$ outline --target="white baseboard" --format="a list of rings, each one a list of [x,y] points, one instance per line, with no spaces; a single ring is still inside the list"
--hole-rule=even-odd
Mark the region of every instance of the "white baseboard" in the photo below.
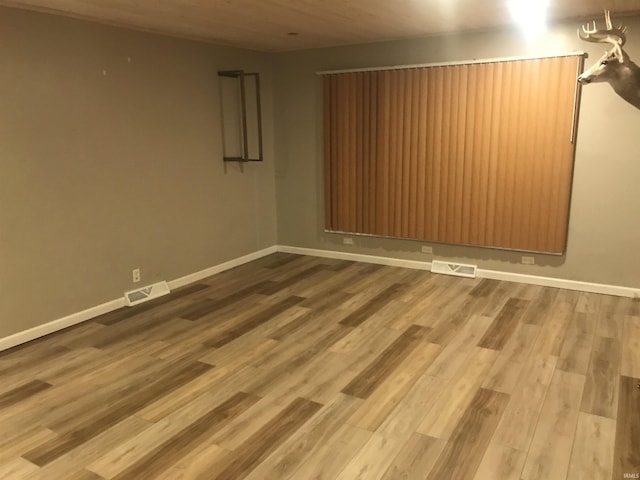
[[[523,283],[595,293],[634,298],[640,297],[640,289],[613,285],[593,283],[557,278],[523,274],[481,269],[477,269],[477,277]],[[426,262],[399,259],[361,254],[279,245],[276,250],[279,252],[353,261],[426,270],[431,269],[431,262]]]
[[[559,288],[571,290],[625,297],[635,298],[640,297],[640,289],[628,287],[604,284],[585,282],[575,280],[522,274],[498,271],[478,269],[477,276],[481,278],[500,280]]]
[[[42,325],[37,326],[21,332],[0,339],[0,351],[16,346],[83,322],[125,306],[124,298],[119,298],[85,310],[64,317]]]
[[[124,297],[116,299],[102,304],[29,329],[0,339],[0,351],[5,350],[55,332],[83,322],[125,306]],[[175,289],[198,281],[213,275],[271,254],[277,251],[276,245],[223,263],[206,269],[168,282],[171,289]]]
[[[430,262],[425,262],[408,260],[386,257],[335,251],[324,250],[287,246],[280,245],[276,247],[278,252],[305,255],[318,257],[369,263],[391,266],[424,270],[428,270],[432,267]]]

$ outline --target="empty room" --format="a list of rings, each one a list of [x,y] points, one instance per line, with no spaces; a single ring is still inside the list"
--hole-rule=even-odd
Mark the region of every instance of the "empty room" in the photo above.
[[[0,0],[0,480],[202,479],[207,480],[616,480],[640,478],[640,254],[640,66],[640,3],[636,0],[351,0]]]

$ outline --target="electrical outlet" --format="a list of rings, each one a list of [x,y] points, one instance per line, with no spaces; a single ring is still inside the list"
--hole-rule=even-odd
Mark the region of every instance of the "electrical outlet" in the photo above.
[[[140,268],[137,268],[132,271],[132,278],[134,283],[140,282],[141,278]]]
[[[353,239],[349,237],[345,237],[344,239],[343,237],[343,244],[346,245],[353,245],[354,243]]]
[[[432,246],[424,245],[421,246],[421,251],[422,253],[431,254],[433,253],[433,249]]]
[[[521,263],[527,265],[535,265],[535,258],[532,256],[522,256],[521,259]]]

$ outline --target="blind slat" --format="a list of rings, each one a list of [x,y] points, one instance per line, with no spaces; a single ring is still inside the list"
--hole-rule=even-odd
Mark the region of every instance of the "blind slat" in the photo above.
[[[325,225],[330,230],[502,248],[560,253],[565,249],[573,164],[574,146],[570,142],[578,56],[502,62],[326,75],[324,79],[325,203]]]

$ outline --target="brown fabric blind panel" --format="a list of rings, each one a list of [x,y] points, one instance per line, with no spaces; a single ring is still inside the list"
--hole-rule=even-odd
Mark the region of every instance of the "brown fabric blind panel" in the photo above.
[[[441,242],[554,253],[565,252],[574,150],[571,141],[576,90],[575,76],[581,56],[564,57],[464,65],[331,74],[324,76],[325,225],[328,230]]]

